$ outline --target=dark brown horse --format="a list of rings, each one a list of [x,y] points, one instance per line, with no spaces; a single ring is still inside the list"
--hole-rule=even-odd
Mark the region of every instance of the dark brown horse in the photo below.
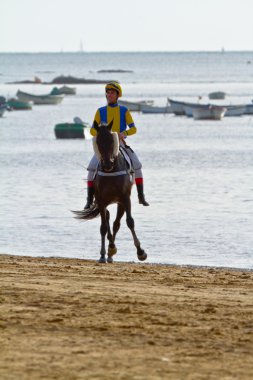
[[[77,218],[87,220],[92,219],[100,214],[101,218],[101,228],[100,226],[101,240],[100,263],[113,262],[112,256],[117,252],[115,241],[116,235],[120,227],[120,220],[126,211],[126,222],[133,236],[134,244],[137,249],[137,256],[139,260],[144,261],[148,256],[141,247],[140,243],[136,235],[134,227],[134,220],[131,214],[131,197],[132,180],[127,163],[119,150],[118,135],[111,132],[113,121],[109,124],[103,124],[99,125],[95,122],[94,127],[97,131],[96,144],[96,152],[100,159],[97,174],[94,181],[95,195],[95,203],[91,208],[75,212]],[[110,214],[107,208],[112,203],[117,203],[117,213],[116,218],[113,224],[113,233],[111,233],[110,224]],[[109,241],[108,252],[106,257],[105,238],[106,234]]]

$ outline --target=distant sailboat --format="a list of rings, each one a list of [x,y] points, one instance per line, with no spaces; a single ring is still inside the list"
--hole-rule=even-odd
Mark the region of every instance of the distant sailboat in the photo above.
[[[221,52],[221,53],[225,53],[225,49],[222,45]]]
[[[84,52],[82,40],[80,40],[80,47],[79,52],[82,52],[80,53]]]

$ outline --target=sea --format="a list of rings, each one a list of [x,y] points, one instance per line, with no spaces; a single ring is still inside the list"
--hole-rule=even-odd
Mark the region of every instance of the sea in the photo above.
[[[142,163],[145,185],[145,195],[151,207],[144,207],[138,204],[135,185],[132,192],[132,211],[137,235],[148,256],[147,263],[152,263],[253,269],[253,117],[249,115],[238,117],[226,117],[220,121],[196,121],[191,118],[169,114],[144,114],[133,111],[132,115],[138,130],[137,134],[128,138],[127,142],[137,153]],[[80,210],[84,207],[86,196],[87,165],[93,153],[92,143],[88,130],[85,139],[61,140],[55,138],[54,127],[57,123],[72,122],[76,116],[91,124],[98,107],[105,105],[104,84],[79,84],[76,96],[66,96],[59,106],[34,106],[31,111],[7,111],[0,120],[0,250],[2,254],[89,259],[98,259],[100,250],[100,218],[85,222],[74,219],[71,210]],[[166,105],[168,97],[178,100],[209,102],[208,93],[215,91],[226,91],[226,99],[216,104],[250,104],[253,98],[253,52],[183,52],[63,53],[0,53],[0,96],[14,97],[18,89],[35,94],[45,94],[50,92],[54,86],[43,84],[9,84],[16,81],[33,80],[35,76],[48,83],[59,75],[72,76],[89,79],[116,80],[122,84],[124,100],[153,100],[156,105]],[[116,242],[118,251],[114,261],[125,262],[138,262],[131,234],[123,218]],[[115,216],[116,205],[109,207],[112,221]],[[122,70],[122,72],[106,72],[109,70]]]

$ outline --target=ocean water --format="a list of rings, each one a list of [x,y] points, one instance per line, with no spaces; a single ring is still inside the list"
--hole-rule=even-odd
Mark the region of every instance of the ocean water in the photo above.
[[[199,121],[171,115],[148,115],[132,113],[139,132],[128,139],[128,143],[136,150],[143,164],[146,197],[151,207],[138,205],[135,186],[132,193],[132,212],[135,222],[137,235],[148,255],[147,262],[156,263],[253,268],[253,143],[253,119],[250,115],[237,118],[225,118],[221,121]],[[82,222],[75,220],[70,210],[82,210],[86,196],[86,167],[92,154],[92,145],[88,133],[86,140],[55,140],[54,125],[61,122],[71,122],[76,115],[91,124],[97,108],[105,104],[103,85],[77,85],[77,96],[65,97],[63,104],[56,106],[34,106],[32,111],[15,111],[6,113],[0,120],[0,252],[19,255],[69,257],[92,259],[99,258],[100,245],[99,218],[92,221]],[[125,99],[133,100],[152,99],[156,104],[166,105],[167,97],[195,101],[199,95],[206,101],[209,92],[219,90],[227,92],[226,102],[230,104],[251,103],[253,96],[253,52],[234,53],[108,53],[0,54],[0,94],[9,97],[14,96],[18,88],[24,91],[38,94],[50,92],[52,85],[15,85],[6,83],[17,80],[32,79],[36,74],[46,82],[61,74],[96,79],[116,79],[122,83]],[[123,217],[116,243],[119,250],[114,260],[123,261],[137,261],[135,249],[130,232]],[[97,73],[104,69],[121,69],[134,71],[130,73]],[[112,220],[115,215],[115,206],[110,206]]]

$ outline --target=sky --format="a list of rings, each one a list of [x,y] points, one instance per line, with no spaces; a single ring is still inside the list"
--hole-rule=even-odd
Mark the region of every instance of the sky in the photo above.
[[[79,51],[82,45],[84,51],[90,52],[109,51],[218,51],[222,49],[229,50],[253,50],[253,0],[116,0],[0,0],[1,5],[0,20],[0,52],[40,52]]]

